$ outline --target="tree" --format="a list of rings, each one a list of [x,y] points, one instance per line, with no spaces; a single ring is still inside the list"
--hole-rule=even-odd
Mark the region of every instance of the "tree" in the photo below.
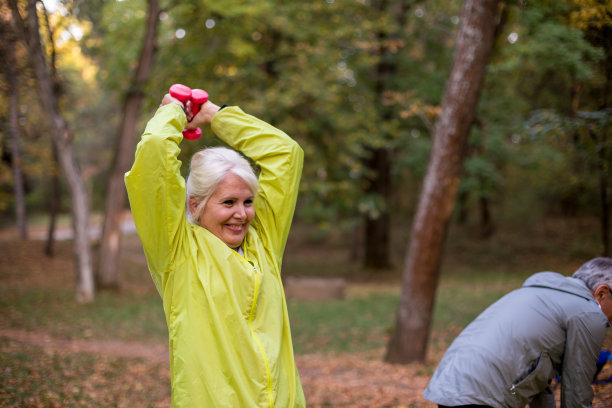
[[[148,0],[148,16],[146,20],[146,32],[136,70],[133,72],[132,80],[124,97],[123,114],[119,134],[116,142],[115,155],[107,186],[105,205],[105,218],[103,226],[103,232],[100,249],[100,260],[98,274],[98,281],[100,288],[118,288],[119,284],[118,275],[119,258],[121,238],[121,218],[124,207],[126,194],[123,179],[125,172],[129,169],[133,156],[136,143],[136,130],[144,96],[144,86],[148,80],[153,66],[156,48],[157,29],[159,21],[160,9],[158,0]]]
[[[26,214],[25,197],[25,191],[19,130],[18,121],[19,94],[18,92],[19,74],[16,67],[15,46],[16,39],[13,31],[10,26],[8,21],[0,21],[2,33],[4,40],[0,52],[0,56],[3,62],[2,67],[7,81],[9,97],[9,126],[11,153],[11,157],[15,198],[15,206],[17,225],[21,239],[27,239],[28,236]]]
[[[50,142],[54,166],[54,170],[50,176],[51,180],[49,184],[48,197],[48,209],[49,221],[47,229],[47,237],[44,249],[45,256],[51,257],[55,255],[55,233],[57,224],[57,220],[61,199],[61,192],[59,175],[55,168],[59,164],[59,160],[56,147],[52,139]],[[50,76],[55,97],[59,99],[61,87],[57,72],[57,56],[54,35],[54,31],[49,20],[48,12],[44,8],[44,19],[50,50],[49,66]]]
[[[380,210],[373,217],[371,212],[366,213],[364,217],[365,226],[364,231],[365,266],[375,269],[385,269],[391,267],[390,250],[390,213],[389,204],[391,200],[391,172],[392,150],[388,142],[383,146],[368,147],[365,161],[369,176],[367,181],[365,194],[377,197],[381,200]],[[374,91],[379,102],[378,123],[389,123],[394,114],[393,107],[384,103],[387,93],[392,91],[392,80],[396,77],[399,56],[397,51],[409,8],[412,2],[404,1],[395,1],[389,8],[386,0],[378,0],[375,8],[378,13],[389,13],[394,21],[395,30],[387,27],[380,27],[376,35],[378,41],[376,53],[379,59],[374,69]],[[390,135],[385,135],[385,128],[381,125],[380,130],[382,139],[390,139]]]
[[[488,61],[488,57],[492,48],[494,34],[498,19],[498,0],[467,0],[464,4],[462,21],[457,40],[453,65],[442,102],[442,110],[435,128],[430,159],[414,221],[403,273],[402,290],[397,314],[395,330],[388,344],[386,360],[395,363],[405,363],[424,360],[425,356],[439,271],[446,234],[462,169],[467,139],[474,116]]]
[[[36,78],[39,91],[39,99],[45,113],[62,170],[67,180],[70,191],[73,222],[73,247],[77,279],[76,288],[76,299],[80,302],[87,302],[92,301],[95,295],[90,243],[88,233],[89,204],[87,194],[75,158],[72,143],[72,136],[67,123],[59,112],[58,102],[53,90],[52,80],[43,50],[39,30],[36,0],[27,0],[26,21],[22,17],[16,0],[9,0],[9,4],[12,11],[12,19],[24,41],[28,50]]]
[[[534,111],[526,127],[534,138],[544,136],[550,143],[568,147],[575,163],[572,170],[576,173],[585,173],[585,177],[593,179],[594,172],[599,191],[600,211],[600,227],[602,247],[601,256],[610,256],[611,251],[610,236],[610,209],[612,202],[612,109],[606,109],[599,111],[579,111],[569,118],[552,110],[542,110]]]

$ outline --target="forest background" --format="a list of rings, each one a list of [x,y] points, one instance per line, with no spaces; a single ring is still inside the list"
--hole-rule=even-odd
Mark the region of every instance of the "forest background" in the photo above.
[[[86,219],[107,220],[111,212],[123,217],[127,207],[121,177],[131,162],[138,136],[173,82],[206,89],[217,104],[234,104],[284,130],[299,142],[306,154],[291,249],[302,256],[288,253],[284,273],[383,282],[399,278],[432,148],[432,144],[464,11],[462,1],[357,0],[259,1],[30,1],[3,0],[1,7],[1,104],[0,221],[3,226],[18,225],[23,239],[28,235],[25,225],[42,216],[49,232],[54,231],[59,214],[75,214],[74,190],[81,188],[87,200]],[[610,201],[612,197],[612,112],[610,107],[612,64],[612,5],[605,0],[517,1],[495,2],[498,18],[478,103],[463,152],[462,174],[454,202],[448,247],[462,269],[507,273],[533,273],[527,268],[551,268],[569,274],[580,262],[599,255],[610,255]],[[80,249],[75,257],[77,298],[90,302],[102,289],[120,289],[127,279],[119,274],[119,258],[106,255],[118,227],[103,222],[102,240],[93,247],[91,259],[76,259],[92,249]],[[34,4],[40,44],[55,106],[46,105],[36,64],[32,58],[32,40],[26,40]],[[325,267],[312,259],[331,247],[343,250],[343,267]],[[201,142],[183,142],[181,156],[186,174],[189,156],[203,146],[218,143],[207,130]],[[77,181],[67,173],[61,149],[71,146]],[[60,126],[49,123],[50,109],[65,122]],[[52,234],[43,250],[54,253]],[[14,9],[20,10],[23,28],[16,23]],[[550,255],[545,259],[535,261],[538,252]],[[439,259],[439,265],[453,263],[453,259]],[[87,273],[96,275],[87,288]],[[88,262],[92,270],[81,273]]]

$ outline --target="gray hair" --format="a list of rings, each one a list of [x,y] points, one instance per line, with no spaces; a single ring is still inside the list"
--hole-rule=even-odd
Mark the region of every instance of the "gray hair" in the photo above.
[[[241,155],[237,151],[223,147],[213,147],[201,150],[193,155],[190,164],[190,173],[187,179],[186,185],[187,195],[187,216],[190,222],[197,223],[202,212],[208,200],[214,193],[218,186],[230,172],[241,178],[250,188],[255,196],[258,189],[258,180],[253,169],[247,160]],[[192,197],[197,201],[197,207],[194,213],[191,213],[189,206],[189,198]]]
[[[589,260],[583,264],[572,276],[583,281],[590,290],[594,291],[599,286],[603,284],[612,289],[612,258],[600,257]]]

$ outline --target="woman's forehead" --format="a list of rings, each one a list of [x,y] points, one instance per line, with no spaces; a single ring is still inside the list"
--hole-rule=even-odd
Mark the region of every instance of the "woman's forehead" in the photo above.
[[[254,195],[249,185],[240,177],[232,173],[228,173],[228,174],[219,184],[215,190],[212,196],[232,196],[241,197],[245,196],[248,197]]]

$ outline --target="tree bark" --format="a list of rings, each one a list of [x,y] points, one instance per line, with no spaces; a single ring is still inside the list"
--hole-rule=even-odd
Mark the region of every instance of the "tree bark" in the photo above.
[[[52,137],[57,150],[59,162],[70,189],[72,218],[73,222],[73,251],[75,259],[76,277],[76,299],[80,302],[88,302],[94,299],[95,293],[91,254],[91,247],[88,235],[89,204],[85,187],[75,160],[69,127],[59,111],[48,66],[42,49],[36,5],[37,0],[27,0],[27,26],[22,18],[16,0],[9,0],[14,22],[22,33],[29,52],[37,82],[39,93],[39,99],[49,124]]]
[[[374,217],[369,214],[365,214],[364,243],[365,246],[364,251],[365,256],[364,263],[365,267],[379,270],[386,269],[391,267],[390,253],[390,217],[387,204],[389,202],[391,189],[390,170],[390,150],[385,148],[378,148],[370,151],[371,156],[366,162],[367,167],[374,175],[369,181],[369,186],[366,191],[367,194],[372,194],[382,198],[385,204],[384,208],[380,209],[378,216]]]
[[[55,237],[56,223],[58,212],[59,212],[61,192],[60,181],[56,171],[54,170],[51,179],[48,195],[49,215],[49,222],[47,230],[47,238],[44,250],[45,255],[49,257],[53,257],[55,253]],[[57,165],[59,164],[57,150],[53,142],[51,147],[53,154],[53,163]]]
[[[473,120],[493,41],[493,36],[498,18],[498,0],[465,0],[462,21],[457,40],[452,69],[442,102],[442,112],[435,128],[432,150],[412,230],[403,273],[402,292],[397,314],[395,331],[388,344],[386,360],[393,363],[406,363],[425,360],[436,289],[446,234],[462,170],[469,131]]]
[[[387,269],[392,266],[391,257],[391,232],[390,215],[388,205],[390,201],[392,188],[391,183],[391,170],[392,150],[387,147],[377,147],[369,149],[369,156],[365,161],[365,165],[369,170],[370,175],[365,193],[382,198],[383,206],[376,218],[367,213],[364,218],[364,264],[367,268],[378,269]],[[375,68],[375,90],[381,106],[380,120],[383,122],[392,119],[392,111],[383,105],[384,93],[390,88],[389,80],[396,74],[398,54],[393,52],[389,49],[391,41],[399,39],[399,32],[389,33],[382,31],[377,34],[379,46],[378,51],[380,60]],[[393,12],[399,31],[405,25],[405,19],[412,2],[404,0],[395,1],[390,5],[391,10],[387,11],[389,5],[386,0],[378,0],[375,5],[378,13]]]
[[[492,220],[490,208],[490,200],[486,197],[483,196],[479,198],[480,220],[480,237],[484,239],[489,238],[493,235],[494,231],[494,226]]]
[[[118,272],[121,237],[121,218],[124,207],[126,194],[124,183],[124,175],[133,159],[136,142],[136,130],[144,96],[143,87],[148,80],[153,66],[156,49],[156,40],[160,9],[158,0],[149,0],[149,6],[145,37],[138,64],[129,89],[125,97],[122,121],[117,141],[114,160],[107,186],[105,201],[105,217],[99,257],[98,284],[101,289],[119,289],[119,276]]]
[[[20,238],[24,240],[28,238],[25,198],[24,178],[22,168],[22,160],[18,120],[18,110],[19,104],[18,85],[19,77],[16,68],[16,60],[14,52],[14,39],[12,34],[11,38],[7,38],[6,48],[7,54],[6,53],[7,63],[5,64],[6,70],[6,74],[10,97],[9,110],[9,126],[10,130],[12,167],[14,183],[16,219]]]

